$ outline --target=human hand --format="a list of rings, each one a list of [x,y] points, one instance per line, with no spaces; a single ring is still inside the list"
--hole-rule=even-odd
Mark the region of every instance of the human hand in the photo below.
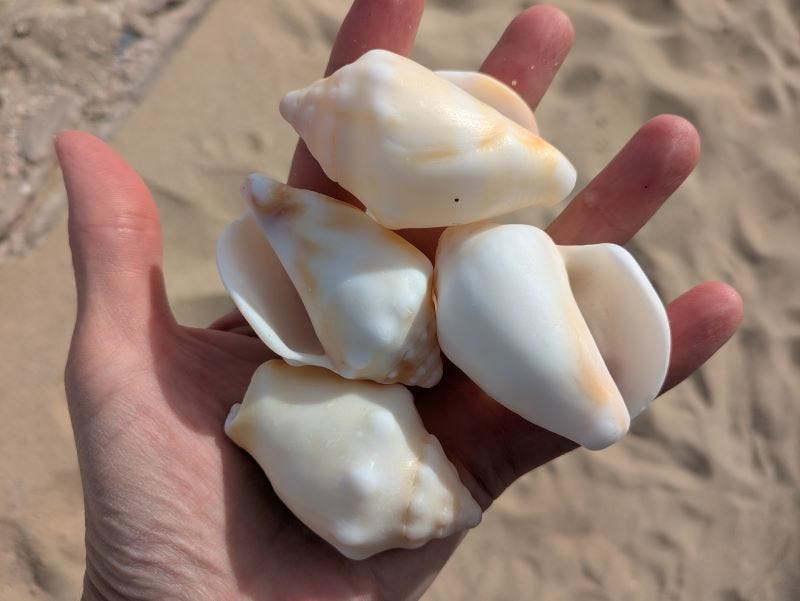
[[[221,599],[236,598],[403,599],[421,595],[462,538],[433,541],[419,550],[391,550],[359,563],[347,560],[305,528],[278,500],[257,464],[225,437],[222,426],[230,406],[242,399],[252,372],[271,355],[234,314],[203,330],[179,326],[170,313],[161,272],[161,235],[155,204],[141,179],[101,141],[76,131],[59,136],[56,145],[69,197],[71,243],[80,306],[66,373],[66,386],[85,494],[87,562],[84,598]],[[659,117],[646,124],[547,230],[559,244],[626,243],[693,169],[700,149],[693,126],[676,117]],[[438,437],[466,486],[485,509],[517,477],[575,447],[573,443],[532,425],[490,400],[454,367],[448,365],[442,384],[416,394],[425,426]],[[526,10],[513,21],[481,69],[503,81],[517,80],[516,90],[535,108],[571,45],[572,28],[564,14],[548,6]],[[700,366],[735,330],[741,318],[741,302],[735,291],[720,283],[706,283],[690,290],[669,305],[674,347],[665,389],[672,387]],[[377,45],[404,54],[409,52],[422,11],[423,0],[357,0],[343,25],[333,51],[329,72]],[[342,196],[300,145],[289,183]],[[429,254],[435,246],[437,230],[407,233]]]

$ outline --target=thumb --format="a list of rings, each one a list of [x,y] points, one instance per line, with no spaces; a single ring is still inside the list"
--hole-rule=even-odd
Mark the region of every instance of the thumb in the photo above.
[[[153,319],[173,322],[166,298],[161,268],[162,242],[158,213],[151,194],[138,174],[104,142],[86,133],[70,131],[60,134],[55,141],[55,149],[62,169],[69,207],[69,235],[78,296],[78,327],[90,322],[105,329],[146,332]]]

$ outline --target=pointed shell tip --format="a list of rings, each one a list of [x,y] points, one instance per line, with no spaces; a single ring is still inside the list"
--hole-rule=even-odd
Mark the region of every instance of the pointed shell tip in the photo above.
[[[279,104],[279,111],[284,120],[294,126],[293,120],[297,111],[300,101],[302,90],[295,90],[286,94],[281,100]]]
[[[226,434],[230,435],[230,430],[241,408],[241,403],[237,403],[232,406],[228,415],[225,420],[224,427]]]
[[[247,202],[251,202],[260,207],[266,207],[275,187],[276,182],[262,174],[258,173],[252,173],[247,178],[242,186],[241,191],[242,195]]]
[[[576,184],[577,178],[577,172],[575,168],[569,160],[564,155],[559,153],[558,161],[556,167],[557,177],[556,175],[556,180],[562,184],[559,196],[560,196],[559,202],[569,196],[572,192]]]
[[[585,440],[580,441],[584,447],[590,450],[601,450],[610,446],[617,442],[627,434],[630,424],[630,416],[626,412],[619,412],[609,411],[597,420],[593,429],[588,435]]]

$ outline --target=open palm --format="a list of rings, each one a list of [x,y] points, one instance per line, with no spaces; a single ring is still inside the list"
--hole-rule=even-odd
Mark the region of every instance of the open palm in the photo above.
[[[440,570],[462,537],[434,541],[417,550],[387,551],[361,563],[347,560],[305,528],[278,500],[257,464],[225,437],[222,426],[230,406],[241,400],[254,369],[271,355],[235,313],[202,330],[180,326],[174,321],[166,299],[161,271],[161,234],[155,205],[142,180],[110,148],[86,133],[63,133],[56,142],[69,197],[71,243],[78,293],[78,316],[66,374],[67,393],[85,492],[87,564],[84,598],[215,599],[399,599],[419,597]],[[700,150],[695,130],[679,117],[660,116],[646,124],[547,230],[559,244],[626,243],[693,169]],[[517,477],[575,447],[573,443],[528,423],[489,399],[458,370],[448,365],[438,387],[414,393],[426,427],[437,436],[468,489],[485,509]],[[532,107],[537,105],[572,43],[572,26],[559,10],[543,6],[526,10],[511,23],[481,70],[515,86]],[[667,308],[674,338],[666,389],[699,367],[734,332],[741,318],[741,302],[735,291],[721,283],[707,283],[691,289]],[[357,0],[342,26],[328,68],[329,73],[376,46],[408,54],[422,13],[423,0]],[[301,143],[289,177],[292,185],[348,197],[325,177]],[[431,254],[438,231],[408,232],[409,239]]]

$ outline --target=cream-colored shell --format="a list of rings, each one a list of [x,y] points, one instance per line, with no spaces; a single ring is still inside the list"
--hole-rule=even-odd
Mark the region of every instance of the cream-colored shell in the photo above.
[[[441,238],[436,260],[435,293],[439,341],[446,356],[498,402],[534,423],[594,450],[608,446],[625,434],[631,418],[655,397],[664,379],[669,353],[669,329],[664,310],[643,273],[625,251],[608,245],[559,249],[544,232],[531,226],[484,223],[447,229]]]
[[[467,223],[507,213],[532,204],[554,205],[568,195],[575,183],[575,170],[566,158],[552,145],[452,83],[408,59],[383,50],[372,50],[327,78],[286,95],[280,105],[281,114],[293,126],[327,175],[360,199],[378,222],[392,229],[442,226]]]
[[[537,123],[533,112],[525,100],[510,87],[491,76],[480,72],[449,70],[439,70],[434,73],[456,85],[482,102],[492,107],[505,116],[535,134],[539,134]]]
[[[623,398],[632,420],[638,415],[656,398],[662,387],[668,370],[671,347],[671,333],[665,308],[645,273],[630,253],[620,246],[607,243],[581,246],[557,246],[568,273],[571,291],[604,360]]]
[[[453,465],[447,459],[437,439],[425,430],[409,391],[402,386],[341,379],[330,371],[314,367],[291,367],[276,359],[257,368],[242,404],[234,405],[224,427],[229,437],[254,457],[270,479],[276,494],[301,521],[350,559],[363,559],[386,549],[418,547],[435,538],[442,538],[479,524],[481,509],[461,482]]]
[[[441,356],[436,337],[435,315],[432,300],[432,265],[425,255],[394,233],[381,227],[361,211],[345,203],[314,192],[292,188],[255,173],[248,178],[243,189],[255,219],[269,243],[270,250],[256,237],[247,221],[233,224],[219,239],[217,256],[222,280],[237,305],[256,333],[272,350],[294,365],[315,365],[333,370],[344,377],[430,387],[438,382],[442,374]],[[291,304],[301,300],[308,316],[304,317]],[[286,277],[291,280],[295,293],[286,285]]]

